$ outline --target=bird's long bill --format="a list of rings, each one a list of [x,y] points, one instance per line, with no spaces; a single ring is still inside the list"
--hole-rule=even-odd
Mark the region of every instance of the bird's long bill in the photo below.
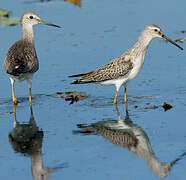
[[[47,26],[52,26],[56,27],[61,28],[60,26],[50,23],[46,22],[47,21],[40,20],[40,24],[49,25]]]
[[[168,41],[182,50],[184,49],[172,40],[168,38],[168,37],[163,34],[162,37],[163,38]]]

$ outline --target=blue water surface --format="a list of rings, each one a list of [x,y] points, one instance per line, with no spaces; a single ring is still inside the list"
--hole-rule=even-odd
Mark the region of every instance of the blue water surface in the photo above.
[[[135,43],[144,27],[149,24],[156,24],[160,26],[165,34],[173,39],[186,37],[179,31],[186,30],[185,15],[186,0],[175,1],[161,0],[82,0],[80,8],[72,3],[61,0],[47,1],[42,2],[34,0],[2,0],[0,8],[12,11],[10,17],[19,18],[26,11],[32,10],[40,14],[41,18],[52,23],[60,25],[62,29],[41,25],[34,26],[35,40],[35,45],[40,65],[39,71],[34,75],[32,93],[33,115],[31,116],[28,99],[28,88],[26,82],[15,84],[16,96],[20,102],[16,110],[16,119],[20,125],[31,122],[31,130],[38,133],[32,139],[31,146],[29,150],[20,143],[16,143],[10,138],[15,129],[14,125],[15,119],[14,114],[6,115],[0,115],[0,148],[0,160],[1,168],[0,179],[12,180],[29,179],[43,179],[48,178],[53,180],[70,179],[92,180],[97,179],[105,180],[122,179],[135,180],[139,179],[148,180],[164,178],[168,180],[183,180],[186,175],[185,169],[186,163],[185,159],[186,147],[186,102],[186,53],[170,44],[158,39],[153,40],[148,49],[145,59],[145,63],[139,76],[128,84],[128,101],[130,121],[123,121],[126,117],[123,97],[124,89],[120,89],[118,100],[119,115],[112,103],[115,92],[115,87],[106,87],[93,84],[81,85],[71,85],[72,79],[67,77],[72,74],[88,72],[97,68],[122,54]],[[21,38],[21,25],[16,26],[0,26],[0,59],[2,65],[8,49],[13,43]],[[11,97],[11,85],[8,77],[0,65],[0,112],[13,112],[13,105]],[[70,105],[68,101],[61,98],[55,98],[48,95],[66,91],[72,91],[83,92],[89,95],[86,99]],[[135,132],[136,146],[121,141]],[[166,111],[160,106],[165,102],[174,105],[172,109]],[[79,129],[76,124],[82,124],[91,125],[86,129]],[[184,49],[186,44],[180,44]],[[129,127],[126,132],[123,127]]]

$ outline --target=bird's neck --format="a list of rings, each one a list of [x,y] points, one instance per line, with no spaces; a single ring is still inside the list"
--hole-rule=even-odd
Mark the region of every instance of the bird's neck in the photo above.
[[[145,56],[145,54],[149,45],[153,38],[144,32],[142,32],[142,33],[135,45],[134,44],[133,48],[131,48],[132,53],[136,55],[136,56],[140,56],[141,55]]]
[[[143,31],[138,39],[138,44],[139,42],[141,46],[145,48],[146,46],[146,49],[152,40],[154,38],[152,36],[147,33],[149,32]]]
[[[22,39],[27,41],[28,42],[29,42],[34,45],[34,35],[33,26],[29,24],[23,24],[22,27]]]

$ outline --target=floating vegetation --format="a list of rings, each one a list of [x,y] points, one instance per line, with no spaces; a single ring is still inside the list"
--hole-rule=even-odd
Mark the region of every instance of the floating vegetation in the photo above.
[[[75,5],[81,7],[81,0],[64,0],[64,1],[73,3]]]
[[[65,92],[57,92],[54,94],[47,95],[49,96],[57,98],[62,98],[66,100],[64,101],[70,101],[70,104],[73,104],[75,102],[79,102],[77,101],[83,100],[88,97],[88,95],[81,92],[74,92],[69,91]]]
[[[186,32],[186,30],[179,31],[182,33],[185,34]]]
[[[184,42],[186,39],[186,38],[180,38],[173,40],[176,42],[184,43]],[[167,43],[168,43],[168,41],[163,39],[164,40],[160,40]]]
[[[78,44],[76,43],[72,43],[73,48],[74,47],[78,46]]]
[[[164,109],[164,111],[166,111],[174,107],[172,105],[167,103],[168,102],[164,102],[162,106]]]
[[[176,39],[175,42],[177,42],[184,43],[184,42],[186,39],[186,38],[178,38],[180,39]]]
[[[11,12],[0,8],[0,17],[9,17],[9,15]]]
[[[9,18],[9,16],[11,12],[6,10],[0,9],[0,25],[9,26],[13,26],[19,24],[20,24],[20,20],[12,18]]]
[[[3,17],[4,18],[0,18],[0,25],[9,26],[14,26],[18,24],[20,24],[20,20],[15,19],[11,19]]]

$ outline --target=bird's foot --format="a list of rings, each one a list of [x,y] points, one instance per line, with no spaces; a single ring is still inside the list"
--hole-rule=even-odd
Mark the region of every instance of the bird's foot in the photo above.
[[[116,106],[117,104],[117,97],[115,97],[114,100],[113,104]]]
[[[16,106],[18,103],[19,103],[17,99],[15,98],[13,98],[13,101]]]

